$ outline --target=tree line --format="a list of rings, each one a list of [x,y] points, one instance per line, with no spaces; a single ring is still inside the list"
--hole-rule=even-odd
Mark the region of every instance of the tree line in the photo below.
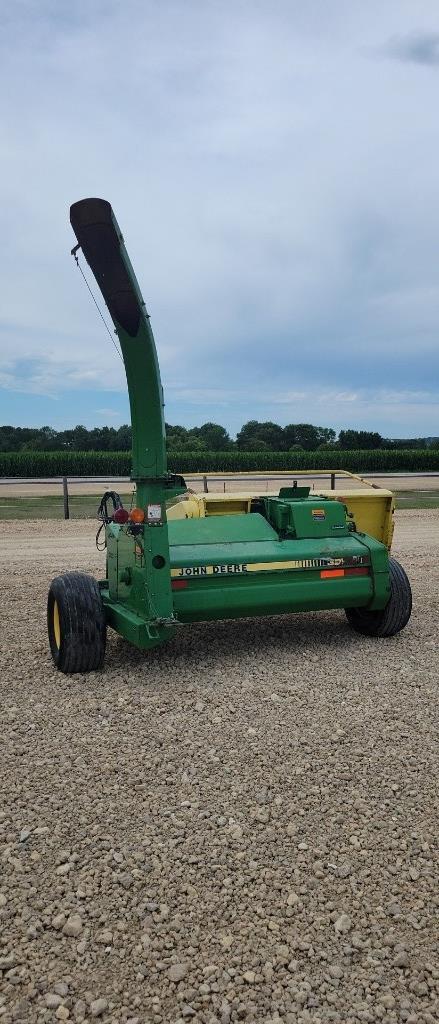
[[[261,422],[252,420],[244,424],[234,440],[223,426],[210,422],[199,427],[187,428],[182,426],[166,424],[166,439],[168,452],[225,452],[229,451],[266,452],[337,450],[352,451],[385,449],[390,450],[418,450],[439,446],[439,437],[388,439],[373,431],[341,430],[337,436],[335,429],[307,424],[289,424],[284,427],[270,421]],[[0,452],[37,451],[118,451],[122,452],[131,450],[131,426],[126,424],[118,428],[105,426],[88,429],[81,425],[66,430],[58,431],[48,426],[36,428],[0,426]]]

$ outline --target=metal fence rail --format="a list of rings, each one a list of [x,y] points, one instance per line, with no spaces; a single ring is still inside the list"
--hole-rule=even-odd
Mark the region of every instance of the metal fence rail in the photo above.
[[[94,517],[100,490],[111,485],[128,485],[122,489],[125,495],[134,485],[128,476],[108,476],[82,477],[64,476],[48,478],[0,478],[0,518],[56,518],[61,519]],[[302,470],[296,471],[221,473],[217,472],[189,474],[186,478],[189,487],[208,493],[213,485],[221,485],[225,494],[228,484],[242,481],[243,490],[248,490],[251,484],[264,485],[283,484],[291,483],[295,480],[311,478],[316,481],[328,480],[330,489],[334,490],[338,481],[345,480],[373,488],[389,485],[392,479],[406,477],[412,479],[418,477],[439,478],[439,472],[420,473],[370,473],[367,478],[341,470]],[[56,487],[57,493],[37,496],[24,493],[9,497],[4,492],[9,486],[27,491],[30,487],[45,486]],[[81,484],[97,486],[94,493],[72,493],[72,485],[76,487]]]
[[[0,495],[0,518],[34,518],[53,518],[63,519],[94,517],[97,503],[97,495],[101,486],[125,484],[134,487],[129,477],[102,477],[70,477],[64,476],[51,478],[16,478],[0,479],[0,487],[4,485],[23,486],[27,491],[29,487],[38,486],[59,487],[59,494],[32,496],[28,494],[18,495],[10,498]],[[209,494],[209,484],[221,484],[225,494],[228,483],[242,481],[244,490],[253,484],[284,484],[308,477],[321,480],[330,480],[330,489],[335,489],[336,477],[354,479],[353,475],[341,470],[311,471],[304,470],[296,472],[279,471],[274,473],[220,473],[192,474],[186,478],[189,486],[199,484],[197,489]],[[72,494],[68,487],[77,484],[96,485],[96,493]]]

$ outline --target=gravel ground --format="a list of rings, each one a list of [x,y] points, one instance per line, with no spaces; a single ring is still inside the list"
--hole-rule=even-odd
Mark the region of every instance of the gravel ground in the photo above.
[[[106,670],[86,677],[56,674],[48,657],[43,608],[50,578],[64,569],[81,568],[100,574],[101,561],[93,546],[92,523],[1,523],[0,562],[5,598],[2,614],[2,695],[0,851],[0,1021],[135,1024],[191,1022],[226,1024],[230,1021],[349,1024],[367,1022],[437,1024],[439,1019],[438,772],[437,720],[439,511],[398,513],[395,552],[411,574],[415,603],[412,621],[402,635],[386,642],[355,637],[339,612],[186,627],[168,646],[143,656],[110,633]]]

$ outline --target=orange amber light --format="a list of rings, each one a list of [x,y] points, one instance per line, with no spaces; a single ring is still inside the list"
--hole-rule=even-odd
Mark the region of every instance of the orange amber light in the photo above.
[[[133,523],[138,524],[143,522],[145,518],[145,513],[143,509],[135,507],[129,513],[129,520]]]

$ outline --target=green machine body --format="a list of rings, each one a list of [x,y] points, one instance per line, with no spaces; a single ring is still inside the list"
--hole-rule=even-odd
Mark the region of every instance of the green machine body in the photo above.
[[[343,503],[309,492],[309,488],[282,488],[278,494],[253,498],[248,513],[167,520],[166,508],[187,490],[183,478],[167,473],[162,389],[157,354],[148,314],[116,220],[108,201],[88,198],[72,205],[69,217],[79,245],[93,273],[111,315],[125,366],[132,421],[132,478],[135,485],[135,514],[124,511],[117,495],[114,513],[105,516],[106,576],[99,582],[81,573],[67,573],[53,580],[48,599],[48,624],[50,647],[56,666],[66,672],[92,670],[103,664],[107,625],[141,649],[149,649],[171,638],[179,625],[196,621],[344,608],[350,624],[360,633],[378,636],[392,636],[407,623],[411,608],[410,586],[402,568],[389,555],[386,546],[374,538],[358,532]],[[73,619],[79,626],[72,631]]]

